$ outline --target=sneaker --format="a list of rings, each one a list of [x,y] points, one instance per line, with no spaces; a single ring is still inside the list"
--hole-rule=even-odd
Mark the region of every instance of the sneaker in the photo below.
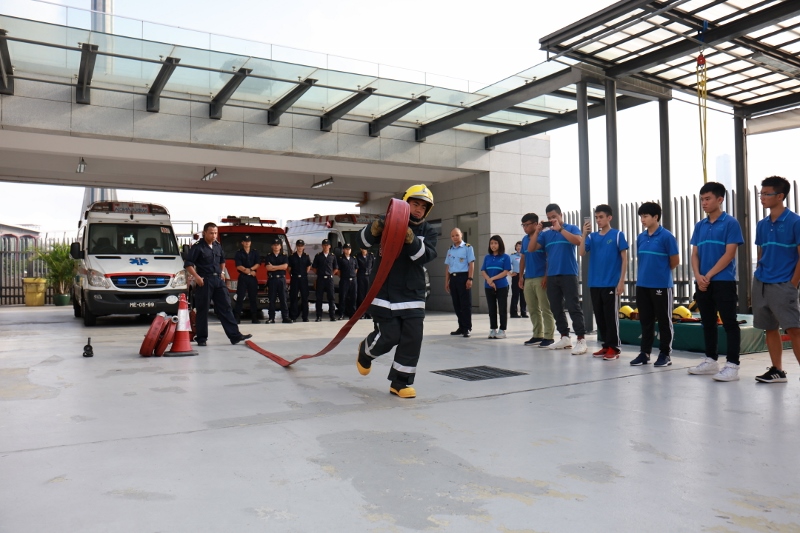
[[[731,381],[738,381],[739,379],[738,370],[739,372],[739,365],[730,362],[726,362],[722,369],[716,374],[713,376],[713,380],[726,382]]]
[[[497,332],[495,338],[498,339],[504,339],[506,338],[506,334],[504,330],[497,330]]]
[[[556,342],[549,346],[549,349],[554,350],[572,348],[572,343],[569,336],[562,336],[560,340]]]
[[[533,337],[527,341],[523,342],[525,346],[531,346],[536,345],[544,341],[544,339],[539,337]]]
[[[573,355],[581,355],[586,353],[588,349],[585,339],[581,338],[578,338],[575,344],[575,346],[571,353]]]
[[[691,367],[688,369],[688,373],[694,375],[714,375],[719,373],[720,369],[718,361],[708,357],[706,357],[700,364],[694,367]]]
[[[639,366],[649,364],[650,360],[650,355],[642,352],[633,360],[630,363],[631,366]]]
[[[608,348],[606,347],[602,347],[601,349],[593,353],[593,357],[598,358],[602,358],[607,352]]]
[[[654,363],[654,367],[664,367],[672,365],[671,356],[662,352],[659,355],[656,362]]]
[[[543,348],[547,348],[551,347],[554,343],[555,341],[552,339],[544,339],[539,343],[538,347]]]
[[[755,377],[756,381],[767,383],[782,383],[787,382],[786,374],[784,371],[780,370],[773,366],[768,368],[767,372],[765,374]]]
[[[497,330],[493,329],[491,329],[489,334],[487,338],[492,339],[496,338],[497,332]]]
[[[615,360],[620,358],[621,351],[618,349],[613,347],[609,347],[603,357],[603,361],[610,361]]]

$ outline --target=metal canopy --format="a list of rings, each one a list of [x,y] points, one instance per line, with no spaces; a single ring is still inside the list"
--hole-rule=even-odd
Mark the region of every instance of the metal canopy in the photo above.
[[[269,126],[279,126],[281,115],[293,109],[302,114],[319,116],[321,131],[331,131],[334,122],[343,118],[368,123],[370,136],[378,136],[383,129],[392,125],[416,129],[415,138],[421,142],[431,135],[453,128],[484,134],[495,139],[486,146],[495,146],[506,139],[515,139],[574,123],[570,118],[577,107],[575,83],[587,82],[589,104],[597,105],[605,103],[604,72],[591,65],[574,65],[558,61],[545,62],[471,93],[422,83],[404,81],[212,50],[184,46],[0,15],[0,91],[12,95],[14,76],[51,83],[54,77],[73,81],[79,103],[90,103],[90,86],[93,80],[105,90],[125,91],[147,96],[147,111],[159,112],[161,99],[194,100],[208,98],[211,118],[221,119],[223,106],[229,105],[267,111]],[[669,91],[648,83],[619,81],[619,93],[653,99],[670,97]],[[511,136],[496,136],[509,131]],[[529,127],[541,121],[539,128]]]
[[[611,77],[628,75],[696,95],[696,58],[702,48],[708,63],[708,99],[734,107],[737,113],[745,117],[772,112],[796,105],[800,94],[800,2],[792,0],[624,0],[540,40],[541,48],[556,56],[595,65]]]

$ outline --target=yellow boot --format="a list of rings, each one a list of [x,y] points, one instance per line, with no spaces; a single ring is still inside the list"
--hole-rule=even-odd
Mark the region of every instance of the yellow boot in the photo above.
[[[393,387],[390,387],[390,393],[394,394],[401,398],[416,398],[416,393],[415,388],[408,386],[401,388],[397,389]]]
[[[358,347],[357,366],[358,371],[363,377],[369,374],[371,370],[371,361],[369,357],[365,353],[363,348],[364,340],[362,340]],[[362,359],[365,361],[369,360],[369,366],[362,365]],[[363,359],[362,354],[364,354]]]

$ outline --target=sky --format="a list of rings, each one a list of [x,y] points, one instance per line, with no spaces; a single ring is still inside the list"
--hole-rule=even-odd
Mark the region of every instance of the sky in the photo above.
[[[430,78],[456,85],[471,79],[470,88],[493,83],[547,59],[538,44],[540,38],[611,4],[611,0],[565,0],[561,2],[533,2],[529,0],[501,0],[488,4],[472,1],[428,0],[422,8],[405,0],[357,1],[283,0],[229,0],[222,4],[205,0],[114,0],[114,11],[117,15],[208,32],[428,73]],[[359,210],[351,203],[249,198],[119,190],[118,199],[162,203],[170,209],[174,220],[190,220],[200,224],[232,213],[284,220]],[[653,200],[660,198],[658,104],[651,103],[618,113],[620,200],[626,202]],[[38,224],[51,235],[75,230],[81,207],[84,189],[0,182],[0,198],[12,199],[2,203],[0,222]],[[697,109],[690,95],[676,93],[670,107],[672,191],[675,196],[695,193],[703,183]],[[748,146],[750,183],[774,174],[800,180],[794,151],[800,143],[800,130],[749,137]],[[577,126],[551,131],[551,185],[551,198],[566,210],[579,208],[578,183]],[[717,161],[733,157],[733,121],[730,113],[708,110],[708,159],[710,180],[717,179]],[[605,119],[590,120],[591,200],[594,205],[606,201]],[[24,0],[0,0],[0,12],[10,14],[36,6],[36,19],[66,11],[61,7]],[[56,0],[52,3],[88,9],[91,0]],[[26,203],[16,199],[36,199]],[[69,16],[80,16],[75,10]]]

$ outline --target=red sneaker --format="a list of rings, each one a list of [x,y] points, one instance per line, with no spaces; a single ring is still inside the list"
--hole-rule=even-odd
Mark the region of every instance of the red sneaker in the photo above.
[[[619,359],[620,355],[620,350],[612,347],[609,347],[606,352],[606,353],[603,357],[604,362],[605,361],[610,361],[614,360]]]
[[[600,358],[606,355],[608,348],[604,347],[601,348],[601,349],[597,351],[592,354],[594,358]]]

